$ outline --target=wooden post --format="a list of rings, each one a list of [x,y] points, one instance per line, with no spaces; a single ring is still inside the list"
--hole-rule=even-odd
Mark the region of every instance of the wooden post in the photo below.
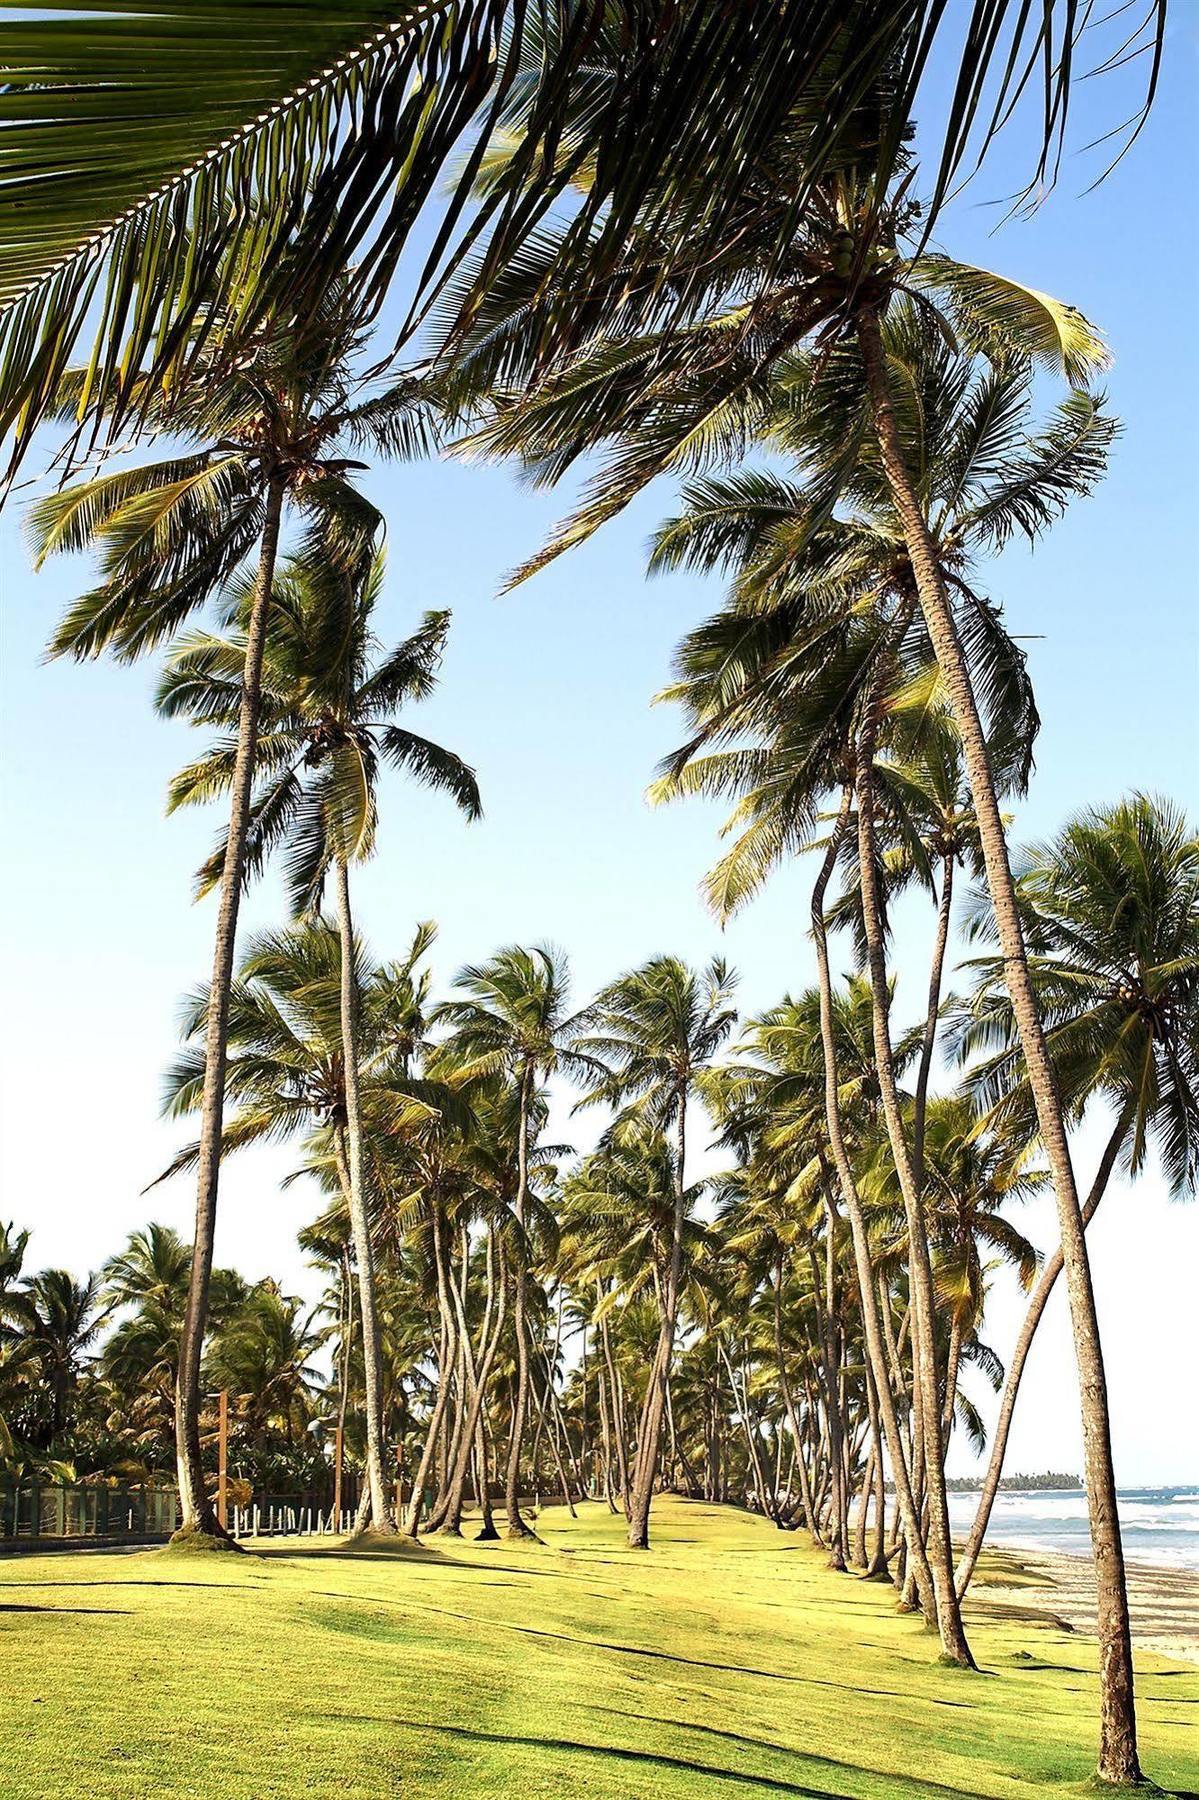
[[[340,1525],[342,1505],[343,1459],[343,1426],[339,1423],[335,1429],[334,1482],[333,1516],[339,1530]]]
[[[219,1394],[218,1471],[217,1512],[218,1521],[222,1528],[227,1528],[227,1459],[228,1437],[228,1389],[222,1389]]]

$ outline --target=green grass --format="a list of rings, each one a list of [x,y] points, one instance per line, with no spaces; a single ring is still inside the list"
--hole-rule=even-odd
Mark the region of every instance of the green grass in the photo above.
[[[655,1506],[656,1548],[648,1555],[624,1549],[619,1522],[592,1505],[574,1523],[558,1508],[541,1516],[542,1543],[518,1547],[439,1542],[426,1550],[345,1552],[284,1541],[251,1558],[106,1553],[8,1558],[0,1563],[0,1782],[4,1800],[161,1800],[392,1799],[425,1796],[599,1796],[603,1800],[734,1800],[760,1796],[1033,1799],[1078,1791],[1094,1763],[1095,1646],[1030,1618],[973,1624],[982,1675],[938,1667],[935,1642],[914,1618],[895,1613],[891,1589],[833,1575],[804,1543],[744,1513],[667,1499]],[[1199,1672],[1145,1657],[1139,1684],[1145,1766],[1164,1788],[1199,1791]]]

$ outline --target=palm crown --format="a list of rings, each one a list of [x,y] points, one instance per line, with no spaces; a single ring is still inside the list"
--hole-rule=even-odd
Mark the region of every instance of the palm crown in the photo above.
[[[380,761],[401,769],[425,785],[447,791],[470,820],[480,816],[481,805],[474,773],[458,756],[393,721],[403,704],[422,700],[432,692],[450,623],[449,612],[428,612],[416,632],[379,658],[371,621],[384,581],[384,558],[377,552],[360,581],[300,557],[283,566],[274,583],[263,664],[261,713],[256,755],[260,781],[251,803],[244,866],[245,879],[260,873],[273,847],[286,845],[288,888],[294,913],[317,908],[331,861],[363,861],[374,850]],[[190,633],[173,647],[156,696],[160,712],[233,732],[238,720],[246,637],[242,628],[225,635]],[[230,787],[237,743],[227,736],[173,777],[168,808],[206,801]],[[200,894],[216,884],[224,864],[225,836],[197,876]],[[241,578],[227,592],[229,618],[245,618],[250,585]]]

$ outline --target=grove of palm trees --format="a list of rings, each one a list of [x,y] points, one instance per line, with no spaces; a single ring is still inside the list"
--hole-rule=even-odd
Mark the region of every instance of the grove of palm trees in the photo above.
[[[474,1794],[989,1796],[1198,1791],[1199,1531],[1192,1381],[1178,1309],[1187,1275],[1165,1249],[1199,1180],[1199,807],[1186,719],[1161,713],[1189,647],[1166,570],[1177,445],[1138,449],[1143,361],[1099,312],[1105,292],[1135,325],[1142,294],[1093,253],[1107,214],[1180,147],[1166,10],[934,0],[443,0],[360,7],[317,0],[91,0],[65,11],[0,7],[0,418],[31,655],[13,657],[12,849],[23,928],[11,938],[12,1164],[0,1224],[0,1586],[6,1795]],[[1103,510],[1138,454],[1155,470],[1140,519]],[[1040,226],[1074,207],[1062,245]]]

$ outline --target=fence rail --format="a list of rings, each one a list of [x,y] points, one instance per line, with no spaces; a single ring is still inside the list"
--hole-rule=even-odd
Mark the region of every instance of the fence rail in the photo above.
[[[0,1483],[0,1542],[34,1539],[167,1537],[175,1529],[178,1513],[177,1492],[172,1488],[140,1486],[88,1486],[33,1478],[27,1481]]]
[[[167,1539],[179,1523],[178,1495],[175,1487],[89,1485],[35,1478],[17,1482],[0,1480],[0,1548],[33,1542]],[[357,1512],[357,1482],[346,1481],[340,1513],[336,1515],[329,1497],[318,1492],[286,1493],[254,1492],[248,1505],[228,1504],[227,1528],[237,1537],[349,1533]],[[397,1505],[403,1497],[397,1486]]]

